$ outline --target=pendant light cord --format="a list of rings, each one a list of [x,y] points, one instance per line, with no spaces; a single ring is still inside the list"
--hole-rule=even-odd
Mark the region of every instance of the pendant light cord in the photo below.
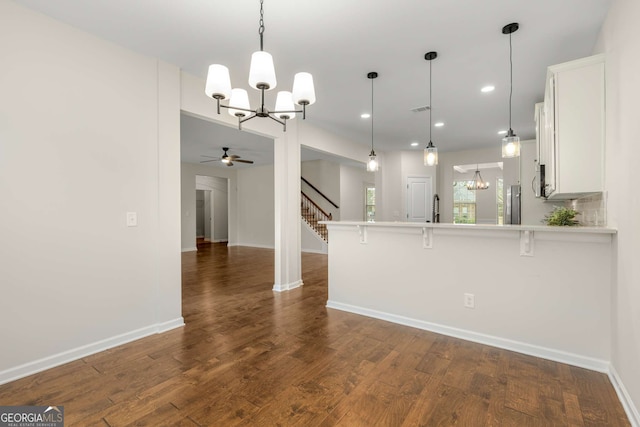
[[[432,61],[429,61],[429,142],[433,141],[432,140]]]
[[[371,78],[371,142],[372,154],[374,151],[374,100],[374,83],[373,85],[374,78]]]
[[[260,15],[259,26],[260,46],[260,51],[263,51],[263,35],[265,30],[264,21],[264,13],[263,6],[264,0],[260,0]]]
[[[510,58],[510,85],[509,108],[509,125],[510,133],[512,133],[512,104],[513,82],[513,71],[512,48],[512,35],[510,32],[509,36]]]

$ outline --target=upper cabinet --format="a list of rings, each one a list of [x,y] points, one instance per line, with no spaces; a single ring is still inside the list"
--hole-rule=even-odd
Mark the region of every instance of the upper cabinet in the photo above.
[[[536,122],[538,157],[538,166],[544,170],[543,192],[542,196],[551,199],[571,199],[604,191],[605,96],[604,55],[595,56],[548,67],[544,104],[536,105]]]

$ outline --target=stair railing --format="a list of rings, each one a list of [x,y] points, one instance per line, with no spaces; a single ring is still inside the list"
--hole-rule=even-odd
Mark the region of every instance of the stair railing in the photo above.
[[[326,225],[317,223],[320,221],[328,221],[332,220],[332,215],[327,213],[314,202],[303,192],[301,192],[301,213],[302,217],[309,226],[314,229],[319,236],[326,242],[328,243],[328,231]]]
[[[301,177],[301,180],[305,183],[312,189],[318,193],[318,194],[332,205],[337,209],[339,209],[339,206],[331,200],[324,194],[306,179],[303,177]]]

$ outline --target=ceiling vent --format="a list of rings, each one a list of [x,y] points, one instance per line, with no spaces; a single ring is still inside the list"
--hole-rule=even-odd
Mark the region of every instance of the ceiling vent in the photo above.
[[[430,110],[430,106],[426,105],[424,106],[416,107],[409,110],[415,113],[422,112]]]

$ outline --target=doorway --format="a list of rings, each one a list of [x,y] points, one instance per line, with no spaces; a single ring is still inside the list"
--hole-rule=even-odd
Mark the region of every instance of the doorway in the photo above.
[[[196,175],[196,236],[198,241],[210,242],[214,243],[221,242],[228,242],[228,205],[228,179],[219,177]]]

